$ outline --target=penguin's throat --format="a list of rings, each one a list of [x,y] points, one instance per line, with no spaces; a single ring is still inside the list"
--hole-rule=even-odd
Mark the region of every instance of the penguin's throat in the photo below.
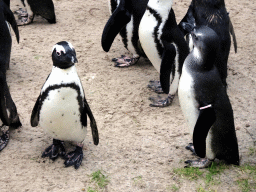
[[[53,63],[54,66],[59,68],[62,69],[67,69],[75,65],[73,64],[75,63],[73,63],[69,62],[71,63]]]

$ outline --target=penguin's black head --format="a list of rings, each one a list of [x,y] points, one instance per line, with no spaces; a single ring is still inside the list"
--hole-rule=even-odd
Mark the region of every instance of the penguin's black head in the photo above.
[[[76,57],[76,53],[74,48],[71,43],[70,43],[66,41],[61,41],[54,45],[52,51],[52,55],[53,65],[62,69],[64,69],[68,68],[72,66],[76,63],[78,62]]]
[[[215,31],[210,28],[206,26],[196,26],[191,33],[191,35],[193,40],[194,48],[194,52],[199,55],[201,55],[197,57],[201,57],[198,59],[213,59],[214,62],[216,55],[217,54],[219,50],[220,42],[219,38]]]

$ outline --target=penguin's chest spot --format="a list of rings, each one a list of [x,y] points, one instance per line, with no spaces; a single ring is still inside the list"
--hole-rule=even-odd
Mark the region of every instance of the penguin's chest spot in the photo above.
[[[80,108],[79,103],[77,99],[78,94],[76,90],[68,87],[61,88],[49,91],[48,95],[42,103],[42,107],[40,113],[40,125],[48,134],[54,138],[62,140],[68,140],[80,142],[84,139],[86,132],[83,128],[80,120],[81,114],[79,108]]]

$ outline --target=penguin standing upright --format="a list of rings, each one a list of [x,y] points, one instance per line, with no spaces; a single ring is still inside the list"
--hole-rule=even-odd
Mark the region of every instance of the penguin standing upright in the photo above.
[[[56,23],[56,19],[53,1],[51,0],[21,0],[21,1],[23,5],[26,9],[26,11],[22,9],[19,10],[14,13],[17,13],[19,17],[19,20],[17,21],[18,25],[26,25],[32,23],[35,15],[39,15],[46,19],[49,23],[53,24]]]
[[[197,26],[191,33],[194,48],[185,61],[183,66],[182,73],[179,84],[178,93],[181,108],[191,133],[193,136],[194,152],[202,159],[196,160],[190,160],[186,161],[190,166],[202,168],[209,166],[214,159],[217,158],[221,160],[224,160],[229,164],[239,165],[239,156],[238,145],[235,130],[232,106],[231,105],[226,90],[226,88],[222,81],[221,77],[215,64],[218,55],[221,50],[220,47],[220,40],[217,34],[211,28],[204,26]]]
[[[232,36],[235,49],[235,52],[237,52],[237,46],[235,34],[232,24],[226,9],[224,0],[192,0],[191,4],[186,14],[179,24],[179,27],[184,34],[184,35],[188,34],[192,30],[194,26],[199,26],[204,25],[209,27],[213,29],[217,34],[220,38],[220,45],[221,43],[219,55],[217,55],[218,59],[215,64],[218,69],[221,76],[222,81],[224,85],[227,85],[226,81],[227,75],[227,65],[231,42],[230,32]],[[193,46],[190,40],[189,43],[192,49],[192,45]]]
[[[0,57],[0,122],[1,128],[4,126],[8,126],[16,128],[21,127],[22,125],[19,118],[15,104],[12,99],[6,80],[6,71],[9,67],[11,51],[12,44],[12,40],[9,23],[14,30],[18,44],[19,42],[19,33],[17,25],[14,16],[12,12],[7,5],[9,1],[4,1],[0,0]],[[9,130],[4,130],[0,137],[0,152],[8,144],[9,138]]]
[[[122,41],[126,49],[134,55],[131,57],[123,55],[119,58],[114,58],[115,66],[118,67],[126,67],[130,66],[134,64],[139,60],[140,56],[146,57],[140,45],[139,41],[138,30],[140,21],[145,11],[148,0],[109,0],[110,11],[112,14],[109,19],[104,28],[101,41],[103,50],[108,52],[114,40],[118,33],[119,33],[122,38]]]
[[[53,48],[52,54],[53,66],[52,71],[48,77],[42,88],[39,96],[36,102],[31,115],[31,126],[34,127],[40,125],[53,139],[53,144],[46,149],[42,155],[42,157],[48,157],[54,161],[59,156],[65,157],[65,166],[73,166],[77,169],[80,165],[83,158],[82,143],[86,137],[87,131],[86,127],[87,125],[87,115],[89,116],[93,139],[95,145],[98,145],[99,141],[98,131],[95,119],[85,98],[83,87],[76,71],[75,64],[77,61],[75,49],[73,47],[69,42],[63,41],[56,44]],[[77,143],[76,150],[65,155],[65,149],[62,141],[72,141]]]
[[[179,29],[177,25],[174,12],[172,8],[172,0],[149,0],[146,10],[141,20],[139,28],[139,37],[141,45],[145,53],[157,71],[160,72],[160,77],[161,86],[163,91],[168,94],[168,98],[164,100],[159,100],[152,98],[153,102],[151,106],[163,107],[171,104],[175,94],[177,92],[179,80],[183,63],[185,59],[189,52],[189,50],[181,31]],[[154,85],[149,85],[149,87],[159,87],[160,85],[158,82],[150,81]]]

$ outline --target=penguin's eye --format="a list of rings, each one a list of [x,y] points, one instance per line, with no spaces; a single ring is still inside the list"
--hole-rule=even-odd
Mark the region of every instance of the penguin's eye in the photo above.
[[[57,56],[60,56],[61,54],[61,52],[56,52]]]
[[[192,35],[195,40],[197,41],[199,39],[198,36],[197,36],[193,33]]]

